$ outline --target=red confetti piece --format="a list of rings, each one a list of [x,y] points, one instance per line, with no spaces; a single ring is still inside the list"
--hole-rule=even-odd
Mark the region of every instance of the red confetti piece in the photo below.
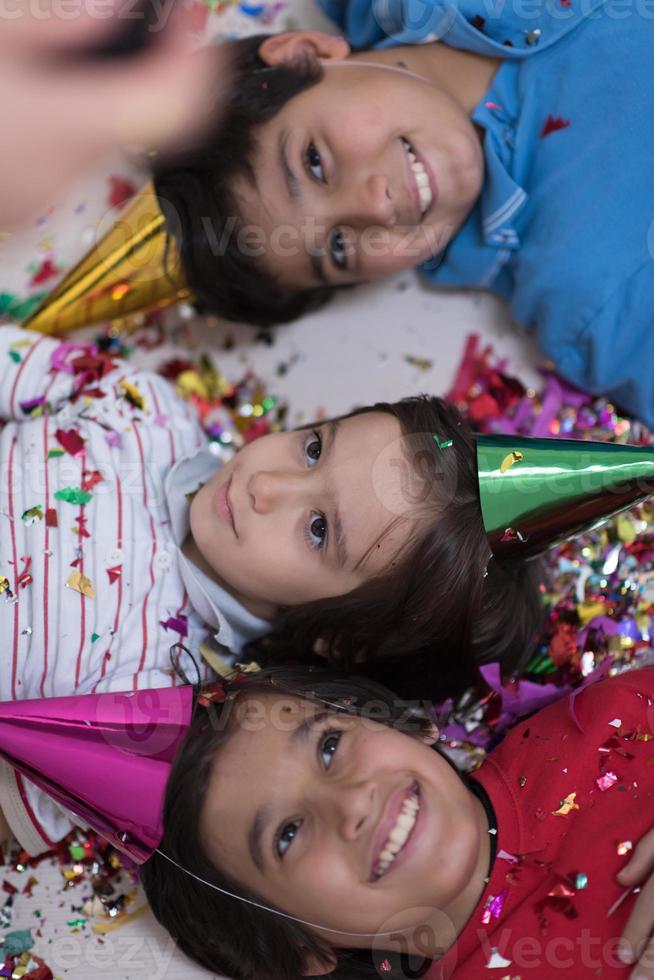
[[[56,267],[51,259],[47,257],[41,264],[30,280],[30,286],[35,287],[42,284],[59,275],[59,271]]]
[[[111,568],[106,569],[109,579],[109,584],[114,584],[122,574],[122,566],[117,565]]]
[[[99,483],[103,481],[103,475],[97,470],[88,471],[84,470],[82,477],[82,490],[89,491]]]
[[[547,117],[540,134],[542,140],[552,133],[570,127],[570,120],[563,119],[561,116],[553,117],[550,113]]]
[[[76,457],[85,454],[85,441],[76,430],[69,430],[57,429],[55,434],[57,440],[60,444],[71,456]]]
[[[480,30],[484,27],[485,23],[485,18],[480,15],[475,15],[472,22],[474,27]]]
[[[125,178],[112,176],[108,178],[109,182],[108,206],[116,208],[122,207],[135,193],[136,189],[133,183]]]

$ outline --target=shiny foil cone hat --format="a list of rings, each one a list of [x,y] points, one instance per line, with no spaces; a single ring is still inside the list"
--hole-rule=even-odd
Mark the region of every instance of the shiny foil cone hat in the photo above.
[[[478,477],[483,521],[493,554],[499,559],[524,559],[534,557],[567,539],[597,526],[612,516],[641,502],[654,493],[654,448],[573,440],[545,439],[498,435],[478,435],[477,440]]]
[[[117,848],[138,863],[144,862],[159,844],[163,835],[162,815],[164,794],[172,761],[192,719],[193,687],[186,685],[171,688],[4,702],[0,702],[0,754],[13,766]]]
[[[178,252],[173,239],[167,232],[164,215],[160,209],[152,183],[148,183],[123,209],[111,228],[101,236],[84,257],[23,324],[26,328],[50,335],[61,336],[74,329],[100,322],[133,320],[134,316],[165,307],[190,296],[185,284]]]

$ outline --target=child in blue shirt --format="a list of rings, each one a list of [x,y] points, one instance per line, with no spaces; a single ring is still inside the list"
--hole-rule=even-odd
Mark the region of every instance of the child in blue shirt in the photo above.
[[[441,0],[324,0],[325,8],[344,30],[356,54],[342,38],[301,31],[238,43],[239,85],[215,150],[198,162],[192,152],[157,174],[158,193],[173,208],[188,277],[206,305],[227,315],[269,324],[291,318],[325,301],[334,289],[418,265],[431,280],[442,285],[487,287],[508,299],[516,319],[537,331],[540,346],[567,379],[590,391],[603,393],[654,425],[654,390],[650,368],[654,346],[650,323],[654,284],[654,187],[651,176],[654,153],[654,89],[650,77],[654,22],[648,10],[620,10],[600,0],[558,0],[535,10],[462,0],[457,5]]]

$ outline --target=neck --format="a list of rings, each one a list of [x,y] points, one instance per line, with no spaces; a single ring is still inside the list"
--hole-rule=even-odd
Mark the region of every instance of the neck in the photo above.
[[[470,115],[485,95],[500,64],[500,59],[451,48],[437,41],[426,45],[404,46],[380,50],[370,50],[354,54],[348,61],[375,64],[386,67],[399,67],[423,78],[427,83],[436,85],[445,91]]]
[[[243,595],[218,575],[205,559],[190,532],[182,545],[182,551],[186,558],[197,568],[205,574],[239,602],[248,611],[262,619],[273,620],[278,612],[277,608],[272,604],[266,601]]]

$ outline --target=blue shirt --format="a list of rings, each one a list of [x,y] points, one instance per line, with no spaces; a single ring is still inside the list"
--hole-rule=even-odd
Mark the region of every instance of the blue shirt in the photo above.
[[[484,129],[485,183],[471,215],[443,253],[421,267],[436,283],[487,287],[507,298],[516,319],[536,330],[541,348],[568,380],[591,392],[604,394],[654,426],[654,0],[527,0],[462,0],[457,6],[445,0],[329,0],[319,2],[342,27],[354,47],[383,47],[440,40],[452,46],[504,59],[486,96],[473,112],[473,120]]]

